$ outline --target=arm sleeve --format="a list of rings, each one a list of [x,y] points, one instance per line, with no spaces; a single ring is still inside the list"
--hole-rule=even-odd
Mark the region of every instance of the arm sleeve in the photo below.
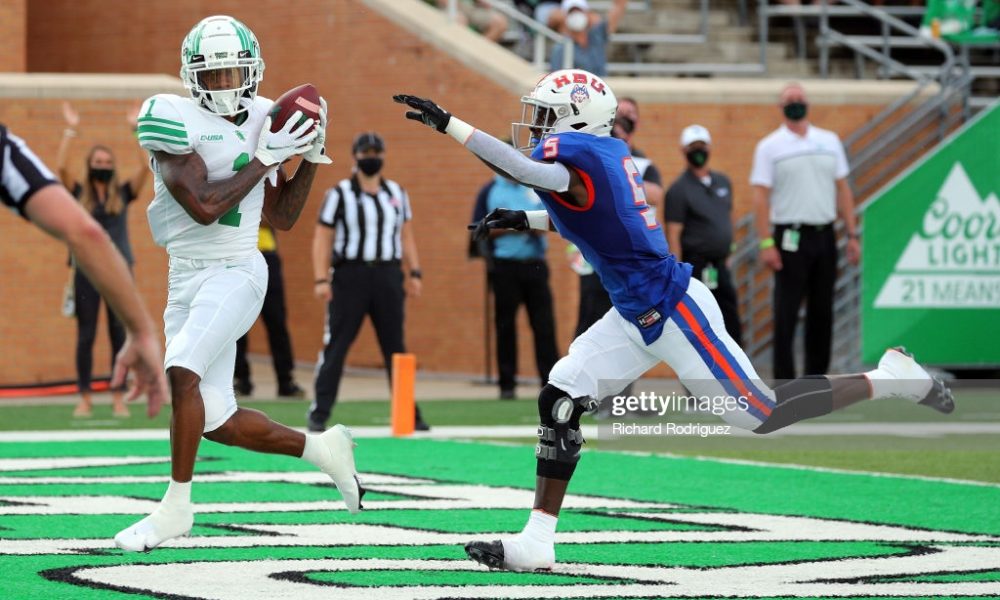
[[[844,147],[839,137],[835,137],[836,142],[835,146],[836,156],[836,164],[835,179],[842,179],[848,176],[850,170]]]
[[[465,147],[486,162],[507,174],[510,178],[530,187],[547,191],[564,192],[569,189],[570,177],[568,169],[558,162],[548,163],[539,162],[526,157],[511,146],[479,130],[474,130],[465,143]]]
[[[335,227],[335,221],[340,199],[339,188],[333,187],[326,192],[320,212],[318,222],[328,227]]]
[[[766,145],[762,141],[757,144],[754,154],[753,163],[750,180],[751,185],[758,185],[768,187],[773,187],[773,164],[767,151]]]
[[[192,144],[181,114],[173,104],[170,97],[165,95],[157,95],[148,99],[143,103],[137,122],[138,126],[137,133],[139,143],[141,147],[148,151],[160,151],[172,154],[188,154],[194,151]]]
[[[656,166],[651,162],[642,176],[643,181],[662,186],[663,185],[661,175]]]
[[[686,217],[686,202],[684,194],[679,190],[677,184],[671,186],[665,194],[664,209],[664,220],[668,222],[683,223]]]
[[[27,203],[36,192],[49,185],[56,184],[57,180],[50,170],[43,164],[22,139],[0,126],[0,201],[26,218],[24,210]]]

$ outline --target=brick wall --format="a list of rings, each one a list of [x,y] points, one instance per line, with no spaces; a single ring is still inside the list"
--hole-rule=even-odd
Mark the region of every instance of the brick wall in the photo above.
[[[0,5],[0,72],[25,72],[27,64],[26,56],[27,44],[27,0],[4,0]]]
[[[245,2],[219,0],[209,12],[199,0],[178,0],[169,4],[100,2],[87,0],[29,0],[28,61],[30,71],[78,72],[177,73],[180,41],[192,25],[203,16],[228,12],[244,20],[257,34],[267,65],[261,93],[270,98],[305,80],[315,83],[331,104],[328,148],[336,163],[320,172],[302,222],[281,237],[292,336],[298,360],[313,361],[321,345],[323,309],[312,297],[309,245],[323,190],[350,172],[349,142],[358,130],[377,129],[387,141],[386,174],[408,188],[414,205],[416,236],[425,275],[424,296],[407,304],[407,342],[425,370],[474,373],[482,370],[483,269],[481,263],[466,260],[466,226],[477,189],[490,178],[490,172],[451,140],[402,118],[402,110],[389,99],[400,90],[428,95],[486,131],[503,135],[520,112],[516,95],[453,60],[355,1],[296,2],[291,13],[286,2],[258,2],[253,13],[244,12]],[[0,245],[5,267],[5,290],[0,332],[5,340],[16,339],[31,348],[52,348],[41,356],[30,350],[0,364],[0,384],[68,376],[72,373],[73,322],[58,318],[58,300],[64,274],[61,251],[26,226],[14,227],[9,217],[0,221],[4,235],[41,247],[27,259],[14,258],[13,243]],[[643,103],[638,143],[656,162],[669,182],[683,167],[676,140],[682,127],[695,121],[711,129],[715,141],[713,167],[731,174],[740,214],[749,207],[748,176],[754,143],[780,123],[776,107],[746,104],[700,105]],[[53,160],[60,126],[56,101],[25,107],[0,99],[0,119],[23,131],[45,160]],[[138,261],[137,276],[155,313],[163,307],[164,260],[162,251],[151,246],[141,209],[150,199],[147,189],[132,217],[131,233]],[[560,348],[567,348],[576,319],[577,285],[563,258],[565,244],[553,238],[550,252]],[[132,161],[131,140],[116,124],[122,106],[99,104],[80,106],[87,120],[107,119],[109,129],[84,133],[84,137],[113,144],[123,161]],[[877,106],[816,106],[814,122],[845,135],[876,113]],[[366,325],[348,360],[354,366],[379,366],[381,362],[371,329]],[[520,337],[521,373],[533,374],[530,339],[526,333]],[[266,341],[258,324],[252,334],[251,351],[266,352]],[[12,318],[12,301],[32,319]],[[521,332],[528,332],[522,315]]]

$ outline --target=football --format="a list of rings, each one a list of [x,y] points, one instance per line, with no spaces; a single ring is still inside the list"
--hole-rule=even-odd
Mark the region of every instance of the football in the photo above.
[[[303,115],[299,121],[311,118],[318,122],[320,109],[320,95],[313,84],[306,83],[298,86],[281,95],[275,102],[269,114],[271,118],[271,131],[276,132],[283,128],[290,117],[297,111],[301,111]]]

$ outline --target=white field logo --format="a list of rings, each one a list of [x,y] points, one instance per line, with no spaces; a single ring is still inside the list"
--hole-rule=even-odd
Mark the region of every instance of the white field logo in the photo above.
[[[638,563],[660,543],[729,543],[737,553],[739,544],[767,542],[877,542],[908,547],[908,552],[873,557],[841,556],[822,559],[706,567],[661,566],[645,564],[557,563],[555,574],[590,577],[586,586],[536,582],[485,585],[474,583],[486,570],[469,560],[383,558],[371,555],[371,547],[442,545],[458,546],[472,539],[493,539],[501,533],[466,533],[398,525],[345,522],[312,524],[240,523],[241,536],[189,536],[164,545],[177,553],[175,561],[152,564],[80,565],[60,581],[90,589],[123,590],[155,596],[223,600],[244,600],[252,598],[367,599],[388,593],[392,599],[525,598],[771,597],[930,596],[983,596],[1000,591],[996,581],[914,581],[913,574],[949,572],[962,574],[994,570],[1000,562],[1000,537],[851,521],[686,507],[618,498],[569,495],[564,507],[577,510],[565,516],[570,522],[579,511],[642,521],[667,520],[697,529],[568,530],[557,534],[557,549],[580,544],[621,544],[623,562],[630,558]],[[434,511],[510,509],[531,506],[532,491],[506,487],[453,483],[393,475],[368,475],[364,478],[371,491],[394,495],[400,499],[365,502],[370,511],[425,510],[431,518]],[[0,505],[0,521],[6,515],[57,515],[146,514],[157,505],[153,500],[96,494],[92,496],[21,496],[0,499],[17,502]],[[206,560],[201,553],[210,548],[276,547],[359,547],[357,557],[320,559]],[[0,556],[54,554],[86,556],[111,549],[111,539],[0,539]],[[339,500],[302,502],[248,502],[200,503],[199,514],[329,510],[338,509]],[[309,574],[347,572],[422,573],[419,583],[380,587],[319,584],[308,579]],[[229,472],[199,476],[200,485],[253,482],[324,483],[325,475],[311,472]],[[40,468],[112,465],[163,462],[161,458],[97,457],[85,459],[8,459],[3,466],[7,472]],[[161,477],[137,476],[83,477],[10,477],[6,484],[36,484],[43,495],[46,483],[90,484],[163,482]],[[455,573],[468,576],[469,585],[454,584]],[[442,582],[429,585],[427,575],[439,574]]]
[[[889,277],[876,297],[875,308],[940,308],[995,309],[1000,307],[1000,200],[992,190],[985,199],[980,197],[961,164],[956,162],[924,217],[921,229],[913,234]]]

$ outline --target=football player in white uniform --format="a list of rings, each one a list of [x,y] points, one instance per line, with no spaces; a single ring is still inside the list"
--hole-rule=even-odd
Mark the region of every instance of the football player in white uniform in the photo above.
[[[164,364],[172,390],[171,452],[172,477],[164,498],[152,514],[115,535],[116,546],[128,551],[145,551],[190,531],[194,520],[189,491],[200,437],[256,451],[302,457],[331,476],[351,513],[360,510],[361,488],[356,477],[351,434],[342,426],[308,436],[273,421],[259,411],[237,407],[232,384],[237,339],[248,330],[260,312],[267,283],[267,267],[257,247],[258,229],[262,214],[275,229],[287,230],[296,222],[307,199],[317,166],[331,162],[325,155],[326,104],[323,100],[318,124],[295,113],[278,132],[270,132],[272,101],[256,96],[264,68],[256,38],[246,26],[232,17],[218,16],[203,19],[183,40],[181,76],[190,98],[161,94],[145,101],[138,120],[138,143],[151,154],[155,196],[147,211],[154,240],[169,253],[168,301],[164,316],[167,343]],[[293,176],[286,179],[279,165],[298,154],[303,159]]]

